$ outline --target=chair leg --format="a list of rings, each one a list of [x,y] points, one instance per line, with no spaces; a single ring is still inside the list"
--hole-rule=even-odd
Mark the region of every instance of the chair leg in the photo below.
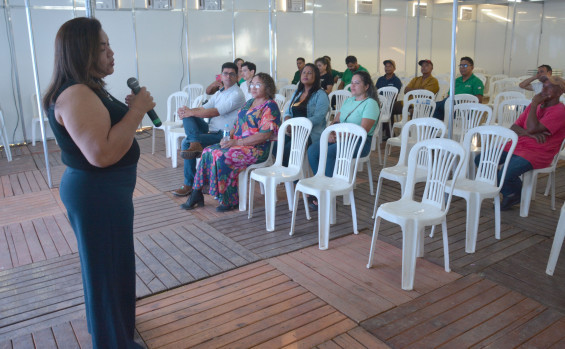
[[[266,231],[275,231],[275,221],[276,201],[277,197],[276,190],[276,186],[273,178],[268,178],[264,184],[265,192],[265,204],[266,226]],[[249,201],[251,202],[252,197]]]
[[[336,204],[337,201],[335,196],[331,196],[329,197],[330,203],[330,224],[335,224],[336,222],[336,213],[337,209]],[[347,199],[347,205],[348,205],[352,204],[349,202],[350,197],[347,195],[343,195],[344,199]]]
[[[306,216],[307,220],[311,220],[311,217],[309,209],[308,202],[306,195],[307,194],[302,193],[303,201],[305,208]],[[293,211],[295,211],[297,201],[296,194],[297,196],[297,192],[295,189],[295,201],[293,207]]]
[[[294,184],[291,180],[290,182],[285,182],[285,189],[287,197],[288,207],[289,207],[289,211],[292,211],[293,209],[294,195]]]
[[[357,223],[356,210],[354,195],[354,191],[352,190],[349,194],[351,204],[351,208],[353,225],[353,230],[354,234],[359,234],[358,227]]]
[[[378,182],[377,185],[377,189],[376,193],[375,200],[374,208],[372,217],[373,219],[375,218],[378,207],[378,203],[381,189],[382,185],[382,177],[379,176]]]
[[[178,148],[177,150],[178,139],[172,135],[169,135],[169,139],[170,143],[169,145],[169,149],[171,149],[171,154],[172,168],[177,168],[178,162]]]
[[[415,222],[408,221],[402,228],[403,232],[402,262],[402,281],[401,288],[404,290],[412,290],[414,282],[416,261],[416,257],[418,250],[418,231]]]
[[[35,146],[36,144],[36,125],[37,123],[34,119],[32,122],[32,146]]]
[[[248,176],[249,178],[248,173],[247,169],[239,173],[238,178],[238,184],[239,206],[239,210],[242,211],[246,211],[247,207],[247,194]]]
[[[495,238],[499,240],[500,240],[501,236],[501,225],[500,204],[500,197],[501,196],[497,195],[494,197],[495,217]]]
[[[374,255],[374,251],[376,246],[376,243],[378,236],[380,225],[381,218],[380,216],[376,218],[373,229],[373,232],[371,244],[369,259],[367,266],[367,268],[371,268],[373,264]]]
[[[319,240],[319,249],[324,250],[328,249],[329,244],[329,240],[330,222],[332,215],[332,199],[326,194],[323,191],[318,199],[318,218]]]
[[[547,180],[551,180],[551,209],[554,210],[555,210],[555,172],[551,172],[553,173],[550,173],[550,178]]]
[[[254,193],[255,185],[256,181],[250,175],[249,184],[249,188],[248,201],[249,199],[248,206],[248,219],[252,218],[253,211]],[[266,208],[267,203],[265,197],[265,210]]]
[[[292,213],[291,224],[291,228],[289,234],[290,235],[292,236],[294,234],[295,222],[296,216],[297,206],[299,191],[297,190],[295,190],[294,196],[294,200]],[[306,210],[308,210],[306,199],[304,195],[303,195],[305,202]],[[308,216],[309,216],[308,212],[307,215]]]
[[[465,251],[468,253],[475,253],[476,245],[478,230],[480,215],[480,211],[482,200],[476,195],[472,195],[467,198],[466,230],[466,240]]]
[[[374,189],[372,173],[371,164],[370,158],[368,162],[367,161],[368,177],[370,188],[370,194],[373,195],[374,195]]]
[[[156,153],[155,152],[155,129],[153,126],[152,131],[152,154]]]
[[[556,230],[550,254],[546,270],[546,274],[553,275],[556,265],[562,246],[565,236],[565,209],[562,207],[560,216]]]
[[[533,185],[536,179],[533,175],[533,171],[528,171],[523,174],[523,179],[521,195],[520,212],[520,217],[527,217],[529,212],[529,208],[531,201],[533,193],[532,193],[534,189]]]
[[[444,262],[445,270],[446,272],[450,272],[449,258],[449,246],[447,230],[446,219],[444,219],[442,223],[442,234],[443,238],[444,258]]]
[[[384,157],[383,162],[383,168],[386,168],[386,165],[388,156],[390,156],[391,147],[388,142],[385,144],[385,148],[383,156]]]

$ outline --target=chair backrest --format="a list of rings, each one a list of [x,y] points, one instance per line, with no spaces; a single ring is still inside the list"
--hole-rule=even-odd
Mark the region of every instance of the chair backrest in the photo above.
[[[493,108],[496,116],[499,104],[505,100],[510,99],[524,99],[526,98],[524,94],[520,92],[516,91],[504,91],[506,92],[501,92],[496,95],[494,99]]]
[[[414,98],[407,102],[403,107],[403,116],[405,115],[404,108],[408,108],[412,107],[413,108],[412,115],[412,119],[432,117],[434,113],[436,107],[436,103],[434,100],[427,98]],[[406,111],[406,116],[408,113],[408,109]]]
[[[503,74],[497,74],[490,76],[488,79],[487,84],[485,87],[485,93],[487,93],[490,95],[492,95],[493,87],[494,82],[508,77],[507,75]]]
[[[486,77],[483,73],[479,72],[476,71],[476,67],[473,72],[473,73],[476,77],[480,79],[483,84],[483,88],[485,86],[487,78]]]
[[[328,96],[328,97],[331,103],[333,97],[335,96],[336,100],[335,103],[335,110],[336,114],[339,112],[342,106],[346,99],[352,96],[351,92],[347,90],[343,89],[345,90],[340,90],[332,91]]]
[[[496,114],[496,123],[501,126],[508,128],[510,128],[515,122],[525,109],[531,102],[531,100],[522,98],[523,99],[507,99],[501,102],[498,106]]]
[[[207,96],[204,94],[195,98],[191,105],[192,108],[198,108],[202,106]]]
[[[280,127],[278,132],[277,153],[282,155],[276,157],[275,166],[282,166],[286,132],[289,127],[290,129],[290,137],[291,147],[288,165],[289,168],[296,168],[300,169],[302,167],[307,143],[313,126],[312,122],[308,118],[302,117],[295,118],[291,118],[285,121]]]
[[[281,116],[282,116],[286,115],[284,114],[288,108],[291,102],[290,100],[286,100],[283,106],[283,109],[280,110],[281,114]]]
[[[454,106],[454,117],[453,128],[454,134],[458,134],[460,138],[456,141],[462,142],[464,137],[468,130],[478,126],[482,123],[489,125],[491,121],[492,114],[492,110],[489,106],[477,103],[462,103]]]
[[[280,111],[282,111],[286,100],[285,96],[281,94],[275,94],[275,98],[274,99],[278,106]]]
[[[416,90],[412,90],[404,94],[403,100],[403,104],[407,104],[409,100],[413,99],[414,98],[427,98],[433,100],[435,97],[434,93],[428,90],[422,89],[418,89]]]
[[[508,164],[518,141],[518,137],[515,132],[507,128],[500,126],[486,125],[472,128],[465,135],[463,145],[468,154],[472,154],[474,142],[478,141],[481,147],[481,152],[479,156],[479,162],[474,180],[479,182],[483,182],[495,186],[497,185],[497,176],[499,169],[499,163],[506,144],[512,142],[502,169],[502,176],[498,188],[502,187]],[[462,170],[458,176],[464,178],[467,174],[468,161],[463,166]]]
[[[565,139],[564,139],[560,147],[558,152],[556,153],[552,162],[550,166],[548,166],[552,168],[555,170],[557,164],[561,153],[565,151]]]
[[[287,85],[280,88],[279,93],[280,94],[284,96],[286,100],[289,100],[293,95],[297,89],[297,85],[289,84],[291,85]]]
[[[197,97],[198,97],[204,94],[204,87],[200,84],[190,84],[185,86],[182,90],[183,91],[187,93],[189,98],[189,103],[188,101],[187,105],[192,105]]]
[[[387,122],[389,122],[391,116],[384,108],[387,104],[387,98],[384,96],[379,94],[378,97],[380,108],[380,113],[378,121],[380,125],[381,124]],[[376,130],[375,128],[375,133],[381,131],[381,128],[377,128],[380,126],[377,126]]]
[[[470,94],[458,94],[453,96],[454,105],[457,105],[463,103],[479,103],[478,97],[475,96]],[[445,105],[444,103],[444,121],[447,126],[449,116],[450,102],[449,98],[448,100],[447,98]]]
[[[171,121],[174,122],[178,120],[178,108],[185,106],[189,106],[188,101],[189,103],[189,97],[187,93],[183,91],[173,92],[168,98],[167,101],[167,121]]]
[[[466,152],[460,144],[452,140],[441,138],[431,139],[416,143],[410,152],[408,161],[407,180],[404,193],[403,198],[413,199],[415,188],[415,178],[417,166],[417,156],[425,156],[427,159],[427,178],[422,199],[422,203],[434,206],[446,213],[450,204],[455,181],[451,181],[448,187],[447,182],[452,174],[453,178],[457,178],[466,159]]]
[[[407,122],[403,127],[401,131],[401,148],[397,165],[406,166],[408,159],[408,146],[409,142],[418,142],[439,137],[444,138],[446,131],[446,125],[441,121],[434,118],[422,118],[418,119],[413,119]],[[417,162],[418,166],[426,166],[426,159],[423,157],[418,157]]]
[[[320,155],[318,171],[314,176],[325,176],[325,171],[327,159],[328,145],[328,139],[331,132],[335,132],[337,149],[334,170],[332,178],[346,181],[351,185],[353,185],[357,171],[360,155],[367,138],[367,133],[365,129],[358,125],[350,123],[339,123],[327,127],[322,133],[320,140]],[[355,165],[351,166],[355,155],[355,150],[359,147],[355,159]]]
[[[289,80],[286,78],[278,78],[276,82],[277,91],[280,91],[280,87],[281,89],[282,87],[290,84]]]
[[[344,86],[343,90],[348,91],[350,91],[351,84],[347,84],[349,85]]]
[[[491,96],[492,96],[496,97],[499,93],[507,91],[510,91],[518,87],[519,83],[518,79],[516,78],[505,78],[494,82],[492,86]]]
[[[387,105],[383,105],[383,109],[387,112],[388,115],[392,115],[392,108],[398,94],[398,90],[396,87],[390,86],[387,86],[380,88],[377,90],[378,94],[381,94],[386,97],[387,101]]]

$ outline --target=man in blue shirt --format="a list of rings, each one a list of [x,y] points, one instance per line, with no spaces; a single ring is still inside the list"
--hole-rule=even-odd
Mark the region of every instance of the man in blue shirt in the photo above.
[[[392,86],[397,88],[400,93],[402,87],[402,83],[400,79],[395,75],[396,66],[394,60],[388,59],[383,62],[385,71],[385,75],[380,77],[377,81],[376,84],[377,89],[387,86]]]

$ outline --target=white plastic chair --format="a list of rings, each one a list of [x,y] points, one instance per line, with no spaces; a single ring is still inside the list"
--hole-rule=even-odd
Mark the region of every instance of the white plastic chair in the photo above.
[[[249,176],[250,172],[256,169],[266,167],[273,165],[273,157],[272,152],[274,141],[270,139],[269,154],[267,160],[261,163],[256,163],[249,166],[244,170],[239,173],[238,178],[238,185],[239,207],[239,211],[246,211],[247,207],[247,202],[248,186]]]
[[[334,116],[337,115],[346,99],[352,96],[351,92],[346,90],[335,90],[337,91],[332,91],[328,96],[330,103],[335,95],[336,100],[335,103],[335,110],[331,110],[331,114]]]
[[[459,94],[453,96],[454,105],[457,105],[463,103],[479,103],[478,97],[468,94]],[[448,127],[449,117],[449,111],[450,101],[451,100],[447,99],[444,105],[444,122]]]
[[[392,126],[390,120],[392,116],[392,112],[393,106],[399,92],[397,88],[392,86],[386,86],[377,90],[378,95],[383,95],[386,99],[387,104],[382,106],[382,110],[384,110],[385,114],[388,118],[388,123],[389,133],[391,136],[393,135],[392,130]],[[383,125],[386,121],[383,121]]]
[[[503,184],[508,165],[518,140],[517,134],[509,129],[501,126],[491,126],[479,126],[471,129],[465,134],[463,145],[468,154],[472,154],[473,141],[476,137],[480,140],[481,150],[479,164],[473,179],[467,175],[467,167],[472,158],[465,162],[453,189],[453,195],[464,198],[467,204],[466,229],[466,245],[465,249],[467,253],[475,253],[481,206],[483,199],[494,199],[495,221],[495,238],[500,240],[500,200],[499,193]],[[506,142],[512,142],[502,169],[502,180],[497,184],[497,174],[499,170],[499,164]]]
[[[402,112],[404,120],[405,117],[408,122],[408,115],[410,107],[413,109],[412,114],[412,119],[429,118],[433,116],[436,106],[436,102],[433,100],[425,97],[423,98],[414,98],[404,103]],[[392,137],[388,139],[385,146],[384,159],[384,166],[386,167],[387,158],[391,153],[391,149],[393,146],[397,147],[401,147],[401,135],[396,137]]]
[[[487,105],[476,103],[462,103],[454,106],[453,133],[453,139],[461,143],[462,143],[465,135],[467,131],[482,124],[490,125],[492,114],[492,109]]]
[[[473,73],[476,77],[480,79],[483,84],[483,88],[486,84],[486,76],[482,73],[476,71],[476,69],[474,69]]]
[[[501,103],[506,100],[511,99],[524,99],[526,98],[524,94],[520,92],[514,91],[507,91],[497,94],[496,96],[493,103],[489,103],[493,109],[493,119],[494,121],[498,120],[498,108],[500,104]]]
[[[386,105],[387,103],[386,97],[382,95],[378,95],[379,103],[381,107],[377,126],[374,131],[374,133],[371,142],[371,151],[377,151],[378,156],[379,164],[382,165],[381,145],[383,137],[382,127],[383,123],[388,122],[386,112],[382,108],[382,106]],[[372,187],[372,182],[371,185]]]
[[[378,207],[378,203],[383,179],[399,182],[401,189],[401,197],[404,192],[404,188],[407,180],[408,156],[410,152],[410,148],[416,143],[425,140],[439,137],[443,138],[445,136],[446,128],[443,122],[434,118],[421,118],[411,120],[404,126],[399,137],[401,140],[399,160],[395,166],[383,168],[380,173],[377,185],[377,189],[372,218],[374,218]],[[415,181],[420,182],[426,179],[427,174],[426,171],[427,165],[423,157],[417,157]]]
[[[170,129],[180,126],[182,123],[178,118],[177,110],[181,107],[191,105],[188,102],[189,97],[187,93],[183,91],[173,92],[168,98],[167,101],[167,114],[166,121],[162,122],[162,125],[158,127],[153,125],[152,136],[152,154],[156,153],[155,152],[155,130],[159,129],[164,131],[165,140],[166,148],[166,158],[171,157],[171,150],[169,137],[169,133]]]
[[[435,94],[429,90],[419,89],[417,90],[413,90],[406,93],[403,98],[403,106],[408,104],[409,100],[416,98],[435,100]],[[402,116],[402,120],[394,122],[393,131],[397,128],[400,132],[400,129],[408,122],[409,114],[407,109],[405,114],[403,107]],[[434,111],[435,109],[435,102],[434,104]]]
[[[381,219],[400,225],[403,233],[402,262],[402,290],[413,290],[416,262],[416,258],[424,255],[424,230],[426,226],[442,225],[445,271],[449,273],[449,252],[446,219],[452,196],[453,184],[447,186],[447,181],[453,169],[454,179],[458,175],[465,160],[466,154],[462,146],[456,142],[448,139],[429,139],[416,144],[410,152],[408,163],[406,190],[400,200],[383,204],[377,210],[367,268],[372,268],[375,247]],[[414,201],[414,191],[417,167],[417,159],[421,156],[426,156],[428,168],[425,188],[421,202]]]
[[[275,94],[275,98],[274,99],[278,106],[280,111],[282,112],[283,110],[282,108],[284,107],[286,100],[285,96],[280,94]]]
[[[290,235],[294,234],[298,197],[299,192],[303,193],[303,197],[307,219],[311,219],[307,202],[306,194],[316,196],[318,203],[319,248],[323,250],[328,249],[330,224],[336,223],[336,197],[348,194],[351,207],[354,234],[358,234],[357,222],[353,186],[355,181],[360,155],[367,138],[366,130],[359,125],[348,123],[338,123],[330,126],[323,131],[320,140],[320,156],[318,170],[315,176],[300,180],[297,184],[295,190]],[[335,132],[336,136],[337,151],[334,170],[332,177],[325,177],[328,147],[328,138],[331,132]],[[358,145],[359,149],[354,160],[355,150]],[[356,161],[353,167],[352,161]]]
[[[278,80],[277,78],[276,85],[277,91],[279,91],[281,87],[289,85],[290,83],[289,79],[285,78],[279,78]]]
[[[497,81],[492,84],[492,90],[490,96],[495,98],[500,93],[508,91],[514,91],[518,86],[520,81],[516,78],[505,78]]]
[[[557,262],[563,243],[565,236],[565,203],[561,209],[560,217],[558,223],[555,233],[553,242],[548,262],[546,269],[546,274],[553,275]]]
[[[9,140],[7,131],[5,126],[5,122],[2,110],[0,110],[0,137],[1,143],[4,147],[4,151],[5,151],[7,158],[8,162],[12,161],[12,157],[10,145],[8,140]]]
[[[289,210],[293,210],[294,181],[303,178],[303,165],[307,142],[312,129],[312,123],[308,118],[292,118],[284,122],[279,129],[278,135],[277,154],[275,164],[271,166],[253,170],[250,175],[249,196],[249,203],[248,218],[252,218],[253,209],[255,181],[259,182],[263,185],[265,194],[265,205],[266,227],[266,231],[274,231],[275,227],[275,219],[276,201],[277,197],[276,188],[280,183],[284,183],[287,195]],[[287,128],[290,128],[291,147],[288,166],[283,166],[283,156],[286,132]]]
[[[169,149],[171,150],[171,154],[172,168],[176,168],[178,164],[178,152],[180,144],[180,140],[186,137],[185,131],[183,127],[178,127],[169,129],[168,135]],[[199,95],[194,101],[191,106],[191,108],[197,108],[202,106],[202,104],[206,97],[206,95]]]
[[[496,124],[508,128],[512,126],[525,109],[531,102],[531,100],[525,99],[506,99],[498,105],[496,119],[492,120],[496,120]]]
[[[284,96],[286,100],[290,100],[297,89],[297,85],[289,84],[291,85],[287,85],[280,88],[279,93],[280,94]]]
[[[560,153],[565,150],[565,139],[561,145],[558,153],[555,155],[553,160],[549,167],[531,170],[523,174],[521,195],[520,214],[521,217],[527,217],[529,213],[530,202],[535,199],[535,193],[537,180],[537,176],[541,173],[545,173],[549,174],[548,180],[551,184],[551,209],[555,211],[555,172]],[[547,196],[547,189],[546,194]]]
[[[493,86],[496,81],[508,78],[508,76],[504,74],[495,74],[497,75],[492,75],[488,80],[487,84],[485,87],[484,96],[495,96],[492,94],[493,88]]]
[[[204,94],[204,87],[200,84],[190,84],[183,87],[182,91],[186,92],[188,95],[188,101],[187,105],[193,105],[194,101],[200,96]]]
[[[32,136],[31,134],[32,142],[32,146],[35,146],[38,139],[37,136],[37,128],[40,127],[40,119],[39,115],[37,115],[38,108],[37,107],[37,96],[38,95],[34,94],[31,97],[32,107],[33,111],[32,126]],[[42,118],[41,118],[44,123],[44,127],[47,129],[49,126],[48,118],[44,115],[42,110],[41,115],[42,113]],[[40,135],[39,140],[41,140],[41,136]]]
[[[351,84],[347,84],[349,85],[345,85],[343,89],[343,90],[348,91],[350,91]]]

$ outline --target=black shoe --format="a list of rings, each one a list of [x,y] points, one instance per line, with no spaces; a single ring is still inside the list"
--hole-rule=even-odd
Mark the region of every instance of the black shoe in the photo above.
[[[308,196],[307,200],[308,202],[308,206],[310,210],[317,211],[318,209],[318,203],[314,201],[316,201],[316,197],[314,196]]]
[[[193,190],[189,198],[186,203],[180,205],[181,208],[187,210],[191,210],[197,207],[201,207],[205,205],[204,201],[204,197],[201,190]]]
[[[234,206],[228,205],[226,205],[220,204],[216,209],[217,212],[227,212],[232,210],[238,207],[238,205],[232,205]]]
[[[500,209],[501,211],[505,211],[509,210],[515,205],[520,203],[521,201],[521,195],[519,194],[512,194],[514,195],[504,196],[502,200]]]

